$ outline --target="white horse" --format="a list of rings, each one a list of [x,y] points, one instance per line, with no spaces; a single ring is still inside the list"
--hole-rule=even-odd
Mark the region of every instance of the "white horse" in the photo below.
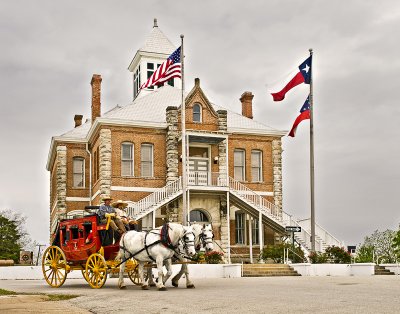
[[[196,250],[201,251],[211,251],[214,249],[213,242],[213,233],[211,224],[205,225],[196,224],[192,224],[193,231],[195,236],[195,246]],[[172,284],[174,287],[178,287],[178,282],[182,275],[185,274],[186,282],[186,288],[195,288],[194,284],[190,281],[187,260],[182,254],[175,255],[182,263],[181,271],[176,275],[172,278]]]
[[[187,255],[195,255],[193,228],[189,227],[185,227],[176,223],[169,223],[162,227],[154,229],[149,232],[142,232],[130,231],[124,234],[120,240],[120,250],[117,257],[124,262],[120,266],[119,278],[118,285],[120,289],[126,288],[123,276],[126,260],[132,257],[138,261],[139,265],[138,269],[139,273],[139,277],[142,283],[142,289],[147,290],[148,288],[147,280],[144,280],[143,271],[145,262],[156,262],[158,271],[158,279],[157,286],[160,291],[166,290],[165,285],[166,280],[172,275],[171,260],[182,238],[185,245]],[[164,277],[163,270],[164,260],[168,272]]]
[[[196,224],[192,224],[190,227],[192,228],[194,236],[194,246],[196,249],[196,251],[211,251],[214,249],[213,242],[213,233],[211,224],[205,225]],[[174,287],[178,287],[178,282],[184,273],[185,275],[187,288],[195,288],[194,284],[190,281],[189,274],[188,266],[187,264],[188,260],[185,256],[185,245],[184,242],[182,246],[181,244],[175,252],[179,254],[174,254],[173,258],[179,260],[182,264],[181,268],[178,274],[174,276],[172,280],[172,284]],[[152,271],[150,267],[148,270],[149,286],[155,286],[152,276]],[[168,263],[172,263],[172,261],[168,261]]]

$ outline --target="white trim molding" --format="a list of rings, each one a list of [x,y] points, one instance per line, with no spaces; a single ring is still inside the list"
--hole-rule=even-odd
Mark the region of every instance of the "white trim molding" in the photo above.
[[[114,191],[118,191],[135,192],[155,192],[159,190],[160,188],[142,187],[135,187],[117,186],[111,186],[111,190]]]
[[[89,202],[90,200],[90,198],[88,197],[66,197],[66,201],[75,202]]]

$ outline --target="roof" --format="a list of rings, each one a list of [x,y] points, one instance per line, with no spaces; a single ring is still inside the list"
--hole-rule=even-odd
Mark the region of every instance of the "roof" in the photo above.
[[[150,34],[146,37],[144,46],[140,49],[138,50],[141,51],[146,52],[150,52],[162,54],[171,54],[176,48],[171,42],[157,26],[154,26]]]
[[[131,103],[124,106],[117,106],[102,115],[102,119],[123,120],[133,122],[147,122],[152,124],[156,123],[164,125],[166,122],[166,107],[171,106],[181,107],[181,90],[177,88],[166,85],[141,98],[137,98]],[[212,104],[215,110],[226,110],[227,114],[228,132],[259,133],[271,133],[275,134],[280,131],[271,127],[232,111],[218,105]],[[70,138],[86,138],[91,126],[91,121],[87,120],[84,124],[68,132],[64,133],[61,137]]]

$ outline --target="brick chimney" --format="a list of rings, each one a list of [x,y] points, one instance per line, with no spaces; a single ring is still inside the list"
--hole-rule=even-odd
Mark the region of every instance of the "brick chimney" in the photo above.
[[[83,115],[75,115],[74,118],[75,124],[75,128],[80,126],[81,124],[82,126],[82,121]]]
[[[254,96],[251,92],[245,91],[241,96],[240,100],[242,103],[242,115],[251,119],[253,119],[252,108],[252,100]]]
[[[102,80],[101,75],[95,74],[94,73],[91,82],[92,90],[92,94],[91,116],[92,120],[91,119],[92,124],[93,124],[96,118],[101,116],[101,84]]]

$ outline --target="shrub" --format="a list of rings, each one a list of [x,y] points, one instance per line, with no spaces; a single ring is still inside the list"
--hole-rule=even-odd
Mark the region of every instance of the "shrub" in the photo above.
[[[280,244],[271,245],[267,245],[263,250],[260,255],[260,257],[264,260],[271,259],[276,263],[282,263],[283,261],[283,254],[284,256],[283,250],[289,248],[289,252],[288,257],[293,263],[301,263],[305,261],[305,257],[303,252],[300,247],[297,247],[293,249],[291,244],[287,243],[278,243]]]
[[[329,260],[334,263],[337,263],[346,264],[351,262],[351,255],[342,247],[335,246],[331,246],[327,248],[326,247],[325,253],[327,256],[328,260]]]
[[[351,262],[351,255],[343,248],[335,246],[331,246],[326,249],[324,253],[320,252],[314,252],[310,253],[309,258],[311,262],[316,264],[323,263],[339,263],[346,264]]]
[[[203,252],[199,252],[197,253],[192,257],[192,261],[199,263],[205,263],[205,253]]]
[[[326,263],[328,262],[328,258],[326,254],[325,253],[317,252],[311,252],[308,257],[311,263],[316,264]]]
[[[222,259],[224,254],[221,252],[215,251],[211,251],[204,254],[205,258],[205,259],[208,264],[218,264],[222,262],[224,260]]]

